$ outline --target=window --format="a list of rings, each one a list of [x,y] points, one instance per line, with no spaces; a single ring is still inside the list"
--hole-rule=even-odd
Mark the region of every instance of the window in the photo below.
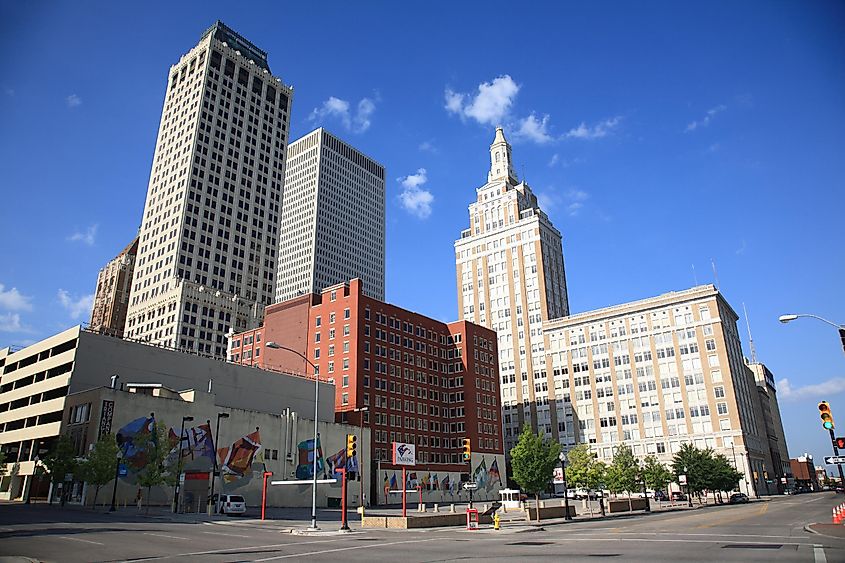
[[[321,316],[317,316],[315,320],[315,325],[316,327],[320,327],[321,325]]]
[[[714,387],[714,394],[716,398],[724,398],[725,396],[724,387],[722,386],[716,386],[718,387]]]
[[[342,405],[348,405],[349,403],[349,394],[347,393],[343,393],[342,396]]]
[[[318,331],[316,334],[315,332],[315,343],[319,343],[321,340],[321,335]]]
[[[328,371],[329,373],[333,373],[334,371],[334,361],[329,361],[328,364]]]
[[[728,413],[727,404],[723,402],[719,402],[721,403],[717,403],[717,413],[720,415],[724,415]]]
[[[317,347],[314,351],[314,357],[315,359],[319,359],[320,357],[320,349],[318,348]]]
[[[350,325],[346,324],[345,324],[343,328],[343,335],[345,336],[349,336],[350,334]]]
[[[330,294],[330,301],[332,302],[336,301],[337,296],[337,292],[336,291],[332,291]]]
[[[347,307],[344,311],[344,319],[349,319],[350,317],[350,309],[348,308]]]
[[[330,312],[330,316],[329,320],[330,324],[334,324],[335,323],[336,315],[333,311],[331,314]]]

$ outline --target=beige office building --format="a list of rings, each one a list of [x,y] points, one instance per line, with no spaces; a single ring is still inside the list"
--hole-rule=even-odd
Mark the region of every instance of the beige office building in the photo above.
[[[789,455],[777,397],[777,390],[774,376],[767,366],[760,362],[746,361],[747,366],[753,374],[756,383],[762,415],[762,426],[759,430],[761,434],[765,435],[769,446],[769,455],[771,459],[769,469],[765,474],[767,488],[772,491],[782,492],[792,475]]]
[[[138,246],[137,237],[99,272],[91,318],[89,326],[92,330],[109,334],[118,337],[122,337],[126,320],[132,281]]]
[[[265,306],[273,303],[281,208],[292,89],[270,72],[266,53],[219,21],[203,34],[198,44],[171,67],[143,215],[125,333],[127,337],[225,359],[227,333],[260,326]]]
[[[712,284],[548,321],[544,329],[548,340],[546,377],[535,385],[535,400],[570,407],[574,437],[559,433],[553,417],[545,431],[565,444],[588,443],[602,461],[611,462],[615,447],[625,442],[639,458],[652,453],[667,465],[685,441],[726,455],[747,478],[739,487],[750,495],[766,494],[765,473],[772,471],[767,437],[759,430],[762,415],[755,378],[745,364],[736,323],[739,317]],[[504,404],[518,404],[521,397],[512,395],[502,397]],[[552,416],[560,411],[551,408]]]
[[[499,368],[502,397],[512,398],[503,411],[509,434],[505,434],[505,452],[510,449],[522,423],[530,423],[534,428],[545,423],[549,406],[535,390],[534,382],[545,380],[546,362],[543,321],[569,314],[561,235],[540,207],[536,196],[524,181],[519,181],[514,170],[511,149],[501,127],[497,127],[490,151],[490,165],[487,182],[476,190],[477,200],[469,206],[470,226],[455,243],[459,315],[464,319],[495,330],[498,334]]]

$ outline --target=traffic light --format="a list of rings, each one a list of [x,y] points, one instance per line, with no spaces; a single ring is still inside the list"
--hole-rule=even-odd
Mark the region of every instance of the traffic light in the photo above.
[[[347,458],[354,458],[357,454],[357,436],[354,434],[347,434],[346,439],[346,452]]]
[[[844,450],[845,450],[845,437],[836,437],[834,441],[834,445],[837,449]]]
[[[818,408],[820,412],[820,417],[823,422],[823,427],[828,430],[831,430],[835,428],[835,426],[830,407],[827,401],[823,401],[818,404]]]
[[[470,439],[466,438],[462,440],[462,459],[465,461],[470,461],[471,457],[471,450]]]
[[[845,328],[839,328],[838,331],[843,350],[844,352],[845,350]]]

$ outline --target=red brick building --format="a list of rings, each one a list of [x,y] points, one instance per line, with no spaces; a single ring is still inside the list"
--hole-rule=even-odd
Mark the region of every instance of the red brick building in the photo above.
[[[337,421],[358,425],[363,414],[363,424],[371,428],[373,460],[383,469],[389,468],[392,441],[416,444],[418,464],[427,468],[466,472],[467,464],[460,462],[460,439],[471,439],[474,462],[477,455],[487,468],[497,458],[504,479],[503,445],[501,427],[496,333],[489,329],[466,321],[444,323],[363,295],[361,280],[355,280],[327,288],[320,294],[310,294],[267,307],[263,327],[231,337],[230,361],[274,370],[311,376],[314,369],[288,350],[268,348],[267,343],[272,342],[303,354],[313,363],[321,380],[333,379],[336,386],[335,410]],[[368,412],[355,412],[365,406]]]

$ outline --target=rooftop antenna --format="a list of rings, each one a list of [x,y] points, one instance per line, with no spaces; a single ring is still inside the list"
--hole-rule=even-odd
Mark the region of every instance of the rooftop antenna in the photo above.
[[[693,263],[691,266],[694,279],[694,285],[697,286],[698,286],[698,282],[697,277],[695,266]]]
[[[715,281],[716,289],[718,290],[720,289],[720,285],[716,266],[715,261],[712,257],[711,259],[711,263],[713,271]]]
[[[757,357],[756,352],[753,341],[753,338],[750,326],[750,322],[748,316],[746,307],[743,301],[743,310],[746,322],[749,340],[749,346],[751,354],[751,360],[753,364],[757,364]]]

